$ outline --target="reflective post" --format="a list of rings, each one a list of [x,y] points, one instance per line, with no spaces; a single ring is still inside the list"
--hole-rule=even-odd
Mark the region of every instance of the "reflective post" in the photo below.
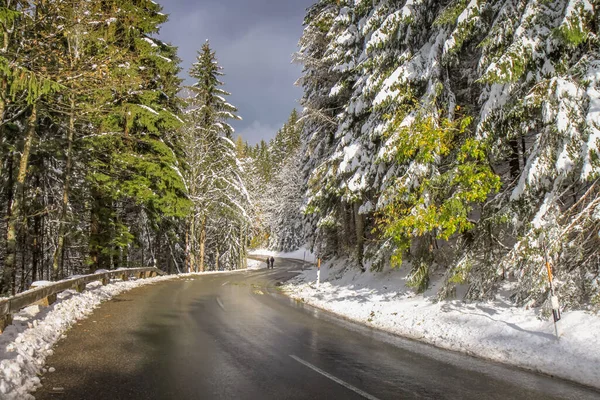
[[[318,267],[317,276],[317,288],[318,290],[320,286],[321,268],[321,260],[322,259],[318,258],[317,263],[317,269]]]

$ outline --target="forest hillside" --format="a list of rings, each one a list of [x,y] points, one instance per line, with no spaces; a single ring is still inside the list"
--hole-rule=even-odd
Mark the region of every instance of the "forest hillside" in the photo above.
[[[325,259],[351,257],[356,268],[378,270],[388,267],[409,268],[408,284],[418,291],[427,290],[432,273],[445,276],[436,296],[441,299],[456,296],[456,286],[467,285],[466,299],[490,299],[504,281],[512,282],[511,299],[520,304],[549,307],[548,262],[554,275],[554,285],[566,308],[600,306],[600,231],[599,143],[600,135],[600,50],[598,34],[600,17],[598,5],[586,0],[543,1],[539,0],[446,0],[321,0],[308,9],[296,61],[305,67],[299,84],[304,88],[301,143],[301,165],[304,195],[302,229],[314,251]]]

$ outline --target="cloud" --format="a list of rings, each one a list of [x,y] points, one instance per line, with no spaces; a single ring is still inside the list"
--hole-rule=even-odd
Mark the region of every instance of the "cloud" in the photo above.
[[[263,139],[273,137],[276,133],[282,126],[278,126],[260,123],[260,121],[254,120],[251,124],[246,126],[235,133],[234,137],[241,136],[245,140],[252,144],[257,144]]]
[[[218,2],[211,0],[202,1],[192,0],[163,0],[163,5],[166,13],[170,14],[170,21],[161,28],[160,38],[179,47],[179,55],[184,61],[182,65],[186,79],[188,70],[205,40],[209,40],[226,75],[223,78],[226,90],[232,93],[228,100],[237,107],[244,121],[236,121],[232,124],[244,138],[252,143],[271,138],[285,121],[294,107],[299,107],[297,101],[303,93],[294,84],[301,72],[301,67],[290,62],[301,34],[305,9],[312,4],[313,0],[222,0]]]

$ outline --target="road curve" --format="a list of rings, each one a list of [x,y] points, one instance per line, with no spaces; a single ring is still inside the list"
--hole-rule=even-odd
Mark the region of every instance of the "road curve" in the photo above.
[[[297,261],[277,260],[275,269],[211,275],[165,282],[132,290],[102,305],[90,318],[77,324],[57,346],[46,365],[57,370],[42,377],[43,387],[34,394],[37,400],[54,399],[312,399],[600,399],[600,393],[571,383],[438,349],[413,341],[401,339],[346,321],[291,300],[279,294],[275,283],[289,279],[300,266]]]

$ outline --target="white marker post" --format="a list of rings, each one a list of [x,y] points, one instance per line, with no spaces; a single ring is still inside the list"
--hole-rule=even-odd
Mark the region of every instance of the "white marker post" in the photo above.
[[[321,261],[320,257],[317,261],[317,269],[318,267],[317,276],[317,288],[318,290],[320,286],[321,268]]]

